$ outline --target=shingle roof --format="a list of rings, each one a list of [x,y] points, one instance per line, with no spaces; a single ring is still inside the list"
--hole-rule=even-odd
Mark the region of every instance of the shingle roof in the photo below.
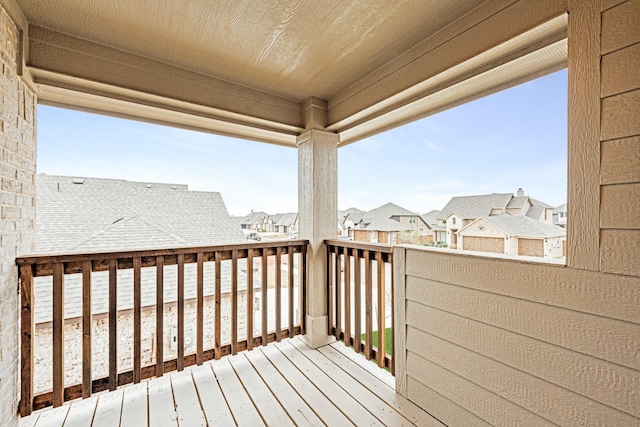
[[[547,224],[537,220],[532,219],[526,216],[505,214],[491,216],[484,216],[480,218],[488,222],[502,230],[511,236],[518,237],[537,237],[541,238],[550,237],[560,237],[566,235],[566,230],[560,227],[551,224]],[[475,221],[462,229],[461,232],[465,229],[474,226]]]
[[[440,212],[437,218],[444,219],[453,213],[464,219],[475,219],[480,217],[489,215],[492,209],[497,208],[505,208],[514,196],[510,193],[492,193],[494,194],[453,197]]]
[[[298,216],[298,213],[294,212],[288,212],[290,213],[277,214],[277,219],[278,220],[274,219],[274,224],[279,225],[287,226],[291,226],[295,224],[297,220]]]
[[[127,181],[91,178],[75,179],[76,185],[73,177],[38,175],[36,181],[37,190],[36,223],[36,248],[39,253],[130,249],[212,245],[246,241],[238,222],[229,216],[220,194],[213,192],[191,192],[185,185],[165,184],[132,183]],[[48,321],[51,315],[51,277],[35,278],[36,308],[34,314],[36,323]],[[65,275],[65,317],[78,317],[81,309],[81,275]],[[92,273],[92,305],[95,313],[107,311],[108,272]],[[118,275],[118,309],[132,308],[132,270],[119,270]],[[155,269],[142,269],[142,306],[155,304]],[[178,272],[176,266],[165,266],[165,302],[175,301]],[[195,296],[195,264],[185,264],[185,299]],[[213,265],[208,262],[205,266],[205,295],[212,294]],[[222,287],[223,293],[229,290],[230,267],[223,262]],[[245,289],[245,276],[239,273],[239,289]],[[245,261],[239,260],[241,272]]]
[[[392,203],[388,203],[363,214],[362,220],[366,225],[363,229],[381,231],[401,231],[413,229],[413,227],[402,224],[398,221],[390,218],[393,216],[417,216],[417,214]]]
[[[421,217],[425,222],[426,223],[433,228],[433,227],[437,225],[437,220],[440,213],[440,211],[438,210],[433,210],[431,211],[426,213],[422,215],[421,216]]]
[[[256,222],[263,223],[265,218],[267,218],[270,216],[266,213],[261,211],[257,212],[252,212],[244,216],[241,222],[241,224],[250,225],[250,224],[254,224]]]
[[[212,192],[186,191],[186,186],[177,186],[176,190],[143,186],[123,180],[84,178],[82,184],[74,184],[74,177],[42,175],[36,177],[37,194],[36,203],[36,251],[40,253],[79,251],[139,249],[144,247],[191,246],[239,242],[244,241],[241,230],[228,214],[220,193]]]
[[[554,214],[562,212],[567,212],[567,204],[565,203],[555,208],[553,211]]]

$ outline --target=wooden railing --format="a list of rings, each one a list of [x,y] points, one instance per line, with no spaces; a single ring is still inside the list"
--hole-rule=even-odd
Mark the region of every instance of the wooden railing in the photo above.
[[[365,243],[336,239],[324,241],[327,247],[327,278],[329,333],[365,355],[368,360],[374,359],[380,367],[386,367],[394,374],[393,356],[386,351],[385,342],[388,337],[393,342],[393,336],[387,337],[388,328],[393,335],[393,286],[392,261],[393,247],[386,245]],[[377,336],[377,346],[373,346],[374,336]]]
[[[213,359],[298,334],[304,333],[305,305],[306,240],[281,241],[205,247],[80,254],[32,255],[18,258],[21,287],[21,368],[22,382],[20,412],[23,417],[45,406],[59,406],[64,402],[129,383],[137,383],[144,379]],[[34,392],[34,355],[36,290],[33,284],[38,280],[48,280],[51,307],[45,317],[52,330],[50,341],[52,350],[47,356],[51,365],[51,388]],[[65,323],[69,324],[69,304],[65,305],[65,293],[73,277],[82,295],[74,294],[80,303],[75,321],[82,333],[77,352],[81,355],[81,383],[69,384],[65,378]],[[108,371],[108,375],[98,377],[92,374],[92,342],[96,316],[92,298],[97,292],[96,278],[101,275],[104,283],[103,298],[108,301],[108,309],[100,322],[108,329]],[[151,297],[155,316],[149,323],[155,323],[153,349],[145,356],[156,360],[144,365],[141,355],[143,301],[142,294],[148,297],[149,287],[154,287],[155,298]],[[132,312],[132,346],[118,349],[118,339],[127,332],[120,324],[122,275],[130,273],[132,305],[124,310],[128,316]],[[189,306],[195,325],[195,351],[185,355],[185,266],[193,275],[189,275]],[[165,324],[168,309],[173,316],[177,310],[177,342],[176,357],[165,361],[166,335],[173,339]],[[165,299],[165,286],[169,281],[167,270],[173,272],[171,279],[176,291],[170,309]],[[238,337],[239,301],[243,294],[240,304],[245,309],[244,326],[246,337]],[[133,361],[132,366],[117,366],[124,350]],[[283,287],[282,272],[285,263],[287,279],[285,295],[287,310],[283,310]],[[245,290],[239,291],[239,262],[246,267],[243,277]],[[230,308],[228,323],[222,319],[222,302]],[[205,314],[213,320],[212,331],[205,327]],[[142,276],[155,282],[143,287]],[[274,301],[270,301],[268,288],[274,288]],[[205,349],[205,333],[212,345]],[[261,317],[254,319],[254,312],[261,309]],[[223,332],[230,337],[230,342],[223,342]],[[287,318],[286,325],[282,325],[282,310]],[[260,277],[254,277],[254,269],[260,268]],[[260,293],[261,304],[253,298]],[[222,289],[223,281],[228,288],[226,294]],[[254,290],[254,280],[259,279],[258,287]],[[107,339],[103,338],[98,344],[104,345]],[[296,303],[299,311],[293,315]],[[223,269],[230,274],[225,277]]]

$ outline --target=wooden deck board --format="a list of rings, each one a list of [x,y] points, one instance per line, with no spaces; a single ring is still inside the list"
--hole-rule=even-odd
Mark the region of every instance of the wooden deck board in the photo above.
[[[206,426],[206,421],[201,406],[196,388],[191,374],[191,370],[171,374],[171,383],[178,416],[178,424],[182,426]]]
[[[223,358],[212,366],[229,407],[238,426],[239,425],[256,426],[265,425],[263,421],[230,364],[227,358]]]
[[[43,410],[37,422],[36,427],[61,427],[65,421],[67,415],[70,407],[70,405],[65,405],[55,408],[47,409]]]
[[[322,420],[327,426],[342,425],[353,425],[345,415],[329,401],[329,399],[291,363],[278,349],[273,346],[267,346],[261,349],[261,350],[267,357],[285,379],[295,390],[309,405]]]
[[[100,394],[93,422],[92,427],[110,427],[119,425],[122,409],[124,389],[117,389],[117,390]]]
[[[274,344],[307,378],[311,382],[316,385],[325,396],[343,413],[355,424],[362,424],[370,426],[382,426],[384,425],[365,408],[358,403],[351,395],[338,386],[334,380],[330,378],[289,343],[284,343]]]
[[[20,421],[20,427],[72,427],[163,426],[294,425],[302,426],[341,425],[395,425],[438,426],[437,420],[403,397],[395,393],[392,376],[338,341],[317,351],[310,348],[298,337],[275,343],[197,366],[108,392],[100,393],[87,399],[74,401],[57,408],[38,411]]]
[[[145,381],[140,383],[128,386],[124,388],[124,392],[122,410],[120,421],[120,427],[138,427],[148,425],[148,391],[147,386],[148,382]]]
[[[91,425],[95,412],[98,398],[94,397],[82,399],[72,402],[68,411],[64,425],[66,427],[84,427]]]
[[[282,405],[275,397],[271,391],[256,372],[244,355],[239,355],[228,358],[237,375],[267,425],[288,426],[294,426],[294,424]]]
[[[233,425],[235,422],[227,404],[218,382],[212,370],[211,364],[206,364],[192,369],[192,375],[197,389],[204,414],[210,427],[217,426],[224,426]]]
[[[156,427],[178,427],[177,416],[170,377],[168,375],[157,378],[153,381],[149,381],[148,386],[149,418],[149,425]]]
[[[244,356],[249,360],[263,380],[281,403],[296,425],[301,426],[319,426],[324,424],[316,414],[289,383],[285,379],[278,371],[271,362],[258,351],[244,353]]]
[[[334,348],[340,345],[355,356],[361,358],[363,363],[371,364],[376,370],[381,371],[373,363],[340,344],[336,343],[335,345],[325,346],[318,350],[347,374],[364,386],[372,393],[381,399],[395,411],[402,415],[412,423],[412,425],[430,427],[442,426],[442,424],[436,419],[427,415],[421,408],[401,395],[396,393],[394,389],[369,372],[361,368],[357,362],[352,360]]]

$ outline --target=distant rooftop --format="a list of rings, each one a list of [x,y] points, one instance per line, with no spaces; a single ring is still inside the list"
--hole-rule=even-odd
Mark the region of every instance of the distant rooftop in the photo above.
[[[245,240],[238,224],[229,215],[219,192],[189,191],[187,185],[166,183],[134,182],[123,180],[82,177],[56,176],[40,174],[36,180],[37,193],[36,218],[36,251],[40,253],[79,251],[116,250],[207,245],[241,242]]]

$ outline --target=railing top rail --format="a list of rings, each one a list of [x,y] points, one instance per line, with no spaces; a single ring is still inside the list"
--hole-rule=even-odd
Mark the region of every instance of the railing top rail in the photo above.
[[[294,240],[277,240],[265,242],[260,242],[229,244],[205,246],[167,248],[155,249],[143,249],[119,251],[72,252],[68,253],[36,254],[24,255],[16,258],[16,264],[20,266],[24,265],[77,262],[86,261],[120,259],[139,257],[172,256],[180,254],[207,253],[268,248],[285,247],[298,247],[307,245],[310,241],[303,239],[296,239]]]
[[[384,253],[393,253],[393,246],[389,245],[363,242],[349,240],[339,239],[327,239],[324,244],[328,245],[340,247],[344,247],[356,249],[372,251]]]

